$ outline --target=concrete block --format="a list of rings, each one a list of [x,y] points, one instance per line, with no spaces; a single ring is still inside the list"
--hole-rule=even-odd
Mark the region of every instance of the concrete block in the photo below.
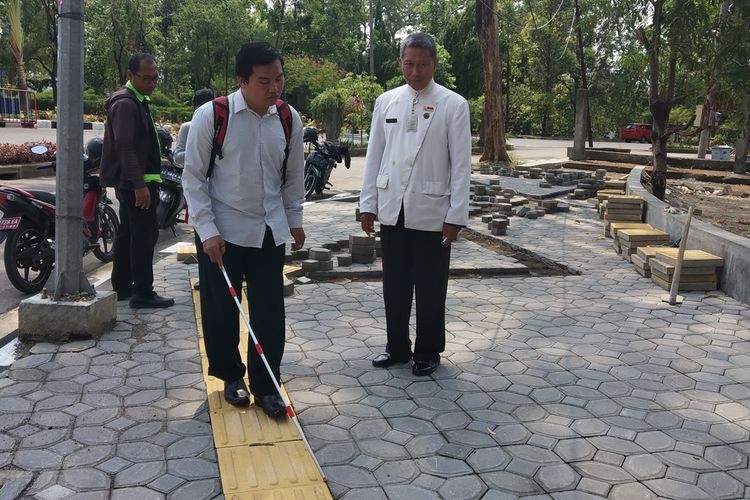
[[[347,253],[343,253],[345,254],[341,254],[337,255],[337,259],[338,267],[346,267],[351,266],[352,262],[352,255]]]
[[[333,260],[328,260],[326,261],[320,261],[319,271],[329,271],[333,270],[334,264]]]
[[[374,247],[375,243],[375,236],[358,235],[349,235],[349,248],[356,246],[363,247],[365,246]]]
[[[536,210],[533,210],[535,211],[528,210],[525,215],[525,218],[533,220],[538,218],[538,214]]]
[[[304,273],[309,273],[317,271],[320,267],[320,261],[312,259],[307,259],[302,261],[302,269]]]
[[[284,279],[283,284],[283,293],[284,297],[288,297],[293,295],[294,291],[294,284],[291,280],[287,279]]]
[[[312,280],[307,277],[303,276],[295,279],[294,283],[298,285],[303,285],[312,283]]]
[[[349,240],[347,239],[343,239],[341,240],[337,240],[337,242],[336,242],[339,246],[339,250],[350,247],[349,246]]]
[[[42,298],[42,293],[23,300],[20,304],[18,313],[19,339],[26,340],[58,342],[65,341],[75,338],[99,338],[107,332],[116,319],[117,304],[116,293],[111,291],[98,291],[92,300],[70,301],[55,301],[49,298]]]
[[[309,248],[309,259],[312,259],[320,261],[331,261],[331,250],[324,248]]]
[[[341,248],[338,242],[329,242],[331,243],[326,243],[322,245],[322,247],[329,250],[333,252],[337,252],[341,250]],[[348,241],[347,244],[348,246]]]
[[[309,253],[307,249],[299,249],[301,250],[297,250],[292,253],[294,261],[295,260],[304,260],[309,258]]]

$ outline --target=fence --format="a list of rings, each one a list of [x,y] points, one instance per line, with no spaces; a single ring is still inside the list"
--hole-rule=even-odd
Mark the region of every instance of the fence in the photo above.
[[[30,128],[35,128],[38,118],[37,98],[35,92],[31,90],[25,90],[10,88],[0,88],[0,127],[4,127],[9,123],[18,123],[21,127]]]

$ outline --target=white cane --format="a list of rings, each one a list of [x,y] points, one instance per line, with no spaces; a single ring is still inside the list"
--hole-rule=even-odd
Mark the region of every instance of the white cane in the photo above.
[[[314,454],[309,442],[308,442],[290,402],[284,394],[266,358],[263,350],[255,335],[248,318],[245,313],[238,298],[237,294],[228,276],[224,267],[220,267],[222,273],[229,289],[229,291],[244,321],[257,352],[263,362],[274,385],[284,403],[287,415],[291,418],[297,429],[323,480],[326,481],[326,477]]]

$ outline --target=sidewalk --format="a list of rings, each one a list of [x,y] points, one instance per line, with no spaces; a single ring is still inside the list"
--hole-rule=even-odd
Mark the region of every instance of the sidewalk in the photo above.
[[[593,209],[573,207],[571,212],[532,220],[513,218],[504,239],[579,271],[581,275],[463,278],[450,280],[447,317],[448,343],[440,368],[429,378],[413,377],[407,364],[390,370],[373,369],[369,360],[385,346],[381,282],[339,280],[299,286],[287,301],[288,342],[281,373],[335,499],[501,499],[521,497],[564,499],[611,498],[745,498],[750,491],[750,309],[720,293],[687,293],[684,305],[672,308],[659,300],[663,292],[613,253]],[[197,268],[166,256],[155,265],[157,291],[175,297],[177,305],[164,311],[133,311],[120,303],[116,327],[100,341],[80,341],[61,345],[39,344],[0,375],[0,498],[91,499],[222,498],[208,414],[189,279],[197,275]],[[353,203],[327,202],[306,206],[305,226],[310,246],[340,240],[358,231]],[[464,240],[456,244],[453,264],[477,266],[476,248]],[[484,266],[515,264],[486,249]],[[486,227],[475,219],[471,228],[486,234]]]

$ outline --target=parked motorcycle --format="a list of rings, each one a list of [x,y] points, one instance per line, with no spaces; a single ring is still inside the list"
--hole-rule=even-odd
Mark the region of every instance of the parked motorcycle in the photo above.
[[[161,229],[171,228],[174,233],[174,225],[178,222],[178,216],[181,211],[186,208],[181,181],[183,168],[174,163],[171,147],[172,139],[168,132],[161,127],[158,130],[160,140],[162,160],[161,171],[162,182],[159,187],[159,202],[156,209],[158,226]]]
[[[54,268],[55,248],[55,195],[46,191],[28,190],[0,184],[0,209],[3,213],[0,219],[0,243],[6,241],[4,252],[5,271],[13,287],[24,293],[37,293],[42,289]],[[99,178],[94,172],[99,169],[103,140],[96,138],[88,142],[83,158],[84,178],[83,193],[84,237],[84,255],[90,251],[102,262],[110,262],[114,256],[114,240],[119,227],[119,220],[104,189],[99,185]],[[32,152],[43,155],[47,150],[45,146],[34,146]],[[56,168],[54,162],[50,168]]]
[[[306,127],[303,132],[303,141],[311,145],[314,149],[308,155],[306,159],[304,171],[304,182],[305,198],[308,199],[314,194],[320,195],[324,189],[332,187],[332,185],[329,181],[332,170],[343,161],[347,169],[351,167],[351,158],[347,146],[337,145],[327,141],[319,142],[319,135],[318,130],[314,127]]]

